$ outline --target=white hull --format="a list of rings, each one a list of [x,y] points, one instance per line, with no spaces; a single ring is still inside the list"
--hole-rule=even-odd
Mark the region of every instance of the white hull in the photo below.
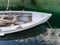
[[[38,12],[26,11],[0,11],[0,13],[32,13],[32,21],[28,23],[22,24],[19,25],[21,26],[23,27],[21,28],[17,28],[20,26],[18,25],[13,26],[1,27],[0,28],[0,36],[2,36],[9,33],[12,33],[25,30],[33,27],[43,23],[47,21],[51,16],[53,14],[44,13]]]

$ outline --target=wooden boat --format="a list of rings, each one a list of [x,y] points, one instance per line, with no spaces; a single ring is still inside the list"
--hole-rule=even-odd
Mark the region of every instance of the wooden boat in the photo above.
[[[47,21],[51,16],[53,14],[39,12],[27,11],[0,11],[0,36],[4,36],[6,34],[12,33],[25,30],[33,27],[43,23]]]

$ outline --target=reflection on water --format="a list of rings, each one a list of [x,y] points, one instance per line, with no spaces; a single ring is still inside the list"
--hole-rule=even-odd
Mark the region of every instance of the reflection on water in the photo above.
[[[15,34],[11,34],[11,35],[9,34],[4,36],[4,37],[0,37],[0,43],[1,45],[60,45],[56,42],[51,43],[51,41],[49,41],[49,38],[45,38],[47,36],[48,33],[47,33],[47,30],[43,26],[41,27],[41,26],[36,26],[36,27],[34,27],[34,29],[30,29],[30,30],[22,31],[23,32],[15,33]],[[12,38],[13,40],[11,40]],[[39,27],[37,28],[37,27]],[[4,40],[4,39],[6,39]],[[2,39],[3,39],[3,40]],[[8,39],[8,40],[7,40]]]
[[[2,40],[4,41],[0,41],[0,45],[54,45],[52,44],[51,44],[43,40],[42,41],[42,37],[40,40],[40,36],[35,36],[37,37],[32,37],[24,39],[12,40],[8,40],[6,41]]]
[[[54,45],[50,43],[45,41],[46,40],[41,39],[43,38],[39,36],[41,35],[39,35],[35,37],[32,37],[24,39],[18,40],[20,39],[14,41],[24,44],[23,43],[27,45]]]

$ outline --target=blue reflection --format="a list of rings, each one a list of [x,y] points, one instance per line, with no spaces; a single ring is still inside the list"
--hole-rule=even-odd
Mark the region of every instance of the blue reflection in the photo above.
[[[0,45],[52,45],[54,44],[49,44],[41,42],[36,41],[38,40],[32,41],[24,42],[26,41],[20,42],[14,41],[10,40],[12,41],[0,41]]]

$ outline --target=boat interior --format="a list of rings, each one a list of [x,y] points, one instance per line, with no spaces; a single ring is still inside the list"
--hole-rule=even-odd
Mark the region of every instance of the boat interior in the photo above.
[[[32,13],[0,13],[0,26],[5,26],[16,25],[21,24],[28,23],[32,21]]]

